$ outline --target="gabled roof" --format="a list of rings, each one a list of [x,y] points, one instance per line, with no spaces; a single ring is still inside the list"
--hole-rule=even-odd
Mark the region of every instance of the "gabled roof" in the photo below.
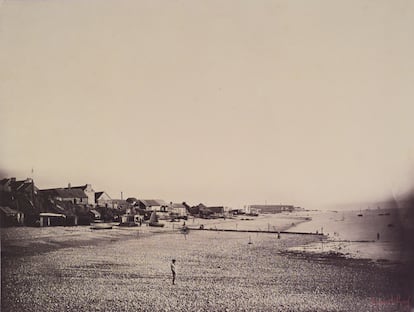
[[[46,195],[54,197],[67,198],[88,198],[88,197],[84,192],[83,190],[77,189],[72,189],[74,188],[68,189],[58,188],[56,189],[52,189],[40,190],[40,193]]]
[[[87,187],[88,186],[86,183],[85,185],[75,186],[73,186],[65,188],[66,189],[81,189],[83,192]]]
[[[0,181],[0,185],[9,185],[10,189],[14,192],[19,192],[27,190],[31,190],[31,189],[33,185],[33,180],[29,178],[25,180],[21,180],[17,181],[13,178],[6,178],[1,180]],[[34,187],[34,190],[38,190],[37,187]]]
[[[208,207],[204,205],[205,204],[200,203],[197,207],[201,209],[205,209]]]
[[[160,206],[165,206],[169,205],[163,200],[155,199],[144,199],[146,200],[141,199],[139,200],[145,207]]]
[[[95,192],[95,201],[96,201],[105,194],[109,199],[111,199],[109,195],[104,191],[99,191],[101,192]]]
[[[17,190],[22,189],[25,187],[26,181],[24,180],[20,180],[22,181],[15,181],[10,183],[12,184],[10,184],[13,191],[19,191]],[[26,186],[30,185],[31,187],[31,183],[28,183]]]
[[[95,201],[99,199],[100,197],[101,196],[105,193],[103,192],[95,192]]]

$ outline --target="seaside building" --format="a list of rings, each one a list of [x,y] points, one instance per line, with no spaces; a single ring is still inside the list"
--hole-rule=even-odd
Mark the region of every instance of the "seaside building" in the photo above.
[[[275,204],[269,204],[259,205],[255,204],[253,205],[249,205],[247,208],[247,213],[253,213],[251,212],[257,213],[268,214],[272,214],[284,212],[293,212],[295,208],[293,205]]]
[[[39,225],[40,227],[53,226],[63,226],[67,224],[67,216],[63,214],[55,213],[43,212],[45,213],[40,213],[39,218],[40,218]],[[73,225],[77,225],[77,217],[76,220]]]
[[[95,192],[95,204],[96,206],[105,207],[110,208],[108,207],[115,208],[113,205],[111,197],[105,192],[103,191],[99,192]]]
[[[88,197],[83,190],[76,188],[55,188],[51,189],[44,189],[39,191],[39,194],[44,197],[49,199],[56,200],[64,202],[70,202],[76,205],[84,205],[84,206],[88,205]]]
[[[7,211],[8,218],[18,218],[18,223],[22,222],[26,225],[33,225],[38,218],[38,212],[37,201],[38,189],[35,185],[33,179],[29,178],[22,180],[18,180],[14,177],[13,177],[0,180],[0,206],[7,207],[19,213],[17,214],[15,212]],[[19,214],[25,215],[23,219],[19,218]],[[16,217],[12,217],[13,214]]]
[[[87,205],[94,206],[95,206],[95,192],[92,187],[91,184],[87,184],[79,186],[71,186],[71,184],[69,183],[67,188],[64,189],[71,190],[80,190],[84,192],[86,194],[87,198]]]
[[[167,209],[171,217],[180,218],[184,218],[186,219],[188,215],[188,206],[185,202],[181,203],[173,203],[171,202]]]
[[[224,206],[211,206],[207,207],[212,213],[211,217],[212,216],[216,218],[220,218],[224,217],[225,213],[224,208]]]
[[[168,205],[164,200],[156,199],[139,199],[135,205],[136,206],[137,206],[141,209],[154,211],[159,212],[167,212]]]
[[[7,178],[0,180],[0,192],[9,194],[14,195],[18,194],[22,195],[26,195],[29,199],[33,201],[35,196],[39,190],[38,189],[35,185],[33,180],[34,179],[28,178],[24,180],[16,180],[15,176],[10,178]]]
[[[225,216],[225,211],[224,206],[209,206],[209,207],[201,203],[198,205],[190,208],[189,210],[191,215],[197,215],[202,218],[220,218]]]
[[[132,204],[129,204],[126,200],[122,199],[113,199],[111,200],[112,208],[120,210],[125,210]]]

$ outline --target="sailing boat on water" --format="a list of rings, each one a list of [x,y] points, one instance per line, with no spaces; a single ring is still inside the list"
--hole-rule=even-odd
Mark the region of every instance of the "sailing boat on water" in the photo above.
[[[360,213],[356,216],[361,217],[363,216],[362,211],[362,209],[360,209]]]
[[[164,227],[164,224],[163,223],[159,223],[158,218],[155,211],[153,211],[150,217],[149,224],[149,226],[158,227]]]

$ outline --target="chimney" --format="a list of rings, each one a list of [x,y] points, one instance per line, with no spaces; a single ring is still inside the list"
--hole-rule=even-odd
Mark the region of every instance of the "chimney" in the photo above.
[[[16,182],[16,177],[11,177],[11,182]]]
[[[71,189],[71,183],[68,183],[68,189]]]

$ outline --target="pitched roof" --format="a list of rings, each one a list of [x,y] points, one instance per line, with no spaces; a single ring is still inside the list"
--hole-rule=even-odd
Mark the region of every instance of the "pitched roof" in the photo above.
[[[154,199],[141,199],[139,200],[145,207],[158,206],[167,206],[167,204],[164,200]]]
[[[110,196],[104,191],[99,191],[101,192],[95,192],[95,201],[100,200],[98,199],[108,200],[112,200]],[[106,195],[106,199],[105,197]]]
[[[22,181],[14,181],[14,182],[12,181],[10,185],[11,185],[12,190],[16,191],[24,187],[26,182],[25,180],[20,180]]]
[[[21,180],[17,181],[14,179],[10,178],[6,178],[1,180],[0,181],[0,185],[9,185],[10,188],[12,192],[21,191],[27,190],[30,186],[30,189],[33,185],[33,180],[29,178],[25,180]],[[35,190],[39,190],[35,187],[34,188]]]
[[[43,194],[54,197],[67,198],[88,198],[88,197],[84,192],[83,190],[79,189],[68,189],[58,188],[56,189],[52,189],[40,190],[40,193]]]
[[[95,201],[99,199],[99,197],[105,192],[95,192]]]
[[[87,184],[83,185],[77,186],[73,186],[67,187],[64,189],[80,189],[84,191],[87,187]]]

